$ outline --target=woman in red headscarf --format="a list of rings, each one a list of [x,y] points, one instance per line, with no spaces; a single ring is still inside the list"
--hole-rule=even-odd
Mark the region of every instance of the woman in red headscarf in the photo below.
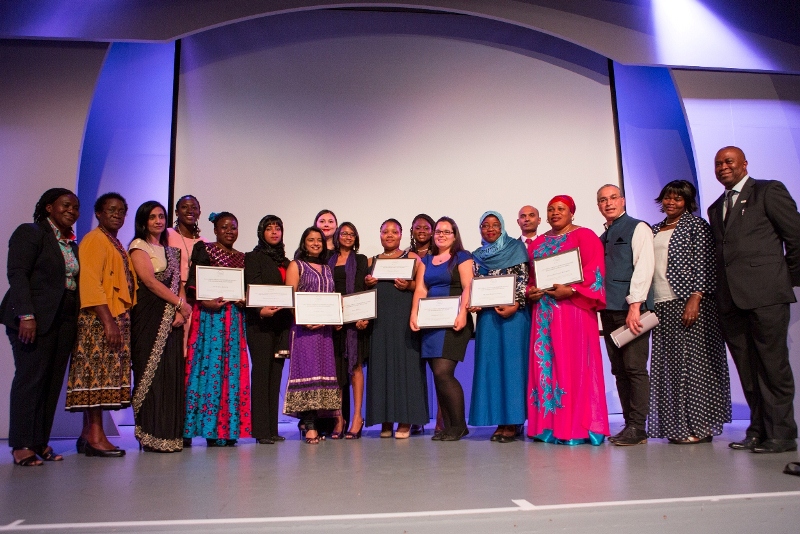
[[[572,224],[576,206],[570,196],[562,195],[554,197],[547,205],[547,220],[551,227],[549,231],[537,237],[533,243],[532,262],[575,249],[579,252],[583,277],[583,281],[565,285],[555,284],[552,289],[538,287],[534,270],[532,265],[527,298],[533,302],[528,389],[528,436],[538,441],[575,445],[585,443],[600,445],[609,432],[598,324],[597,311],[605,307],[604,276],[604,253],[601,241],[591,230]]]

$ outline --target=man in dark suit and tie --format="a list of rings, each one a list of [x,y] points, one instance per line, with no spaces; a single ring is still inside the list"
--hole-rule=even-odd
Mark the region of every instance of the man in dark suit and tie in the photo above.
[[[529,257],[531,256],[532,250],[532,242],[537,236],[538,227],[541,222],[541,220],[538,209],[529,205],[525,205],[519,211],[517,221],[521,231],[521,235],[519,240],[523,242],[528,250]]]
[[[715,159],[715,173],[718,180],[725,188],[726,192],[709,207],[708,214],[715,241],[718,288],[716,294],[723,336],[734,360],[751,414],[744,440],[728,444],[732,449],[752,451],[758,453],[776,453],[796,450],[797,427],[793,413],[794,383],[789,360],[787,337],[790,314],[789,305],[796,301],[792,286],[800,286],[800,217],[795,201],[780,181],[752,179],[747,172],[747,161],[742,149],[729,146],[718,150]]]

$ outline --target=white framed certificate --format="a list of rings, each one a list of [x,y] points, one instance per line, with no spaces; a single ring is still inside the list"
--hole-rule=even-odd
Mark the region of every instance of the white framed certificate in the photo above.
[[[422,298],[419,300],[417,316],[417,325],[420,329],[427,328],[452,328],[459,312],[461,299],[457,296],[451,297],[440,297]]]
[[[295,323],[299,325],[342,325],[342,302],[340,293],[314,292],[295,292]]]
[[[565,285],[583,282],[583,274],[579,250],[577,248],[555,254],[546,258],[534,259],[533,264],[537,288],[543,290],[548,290],[553,289],[555,284]]]
[[[244,274],[244,268],[231,268],[204,266],[198,265],[195,267],[196,285],[196,300],[214,300],[220,297],[227,301],[239,301],[245,299]]]
[[[374,261],[372,274],[373,278],[381,280],[393,280],[397,279],[412,280],[413,276],[414,265],[416,260],[413,258],[389,259],[383,259],[379,258]]]
[[[269,307],[294,308],[294,291],[292,286],[280,285],[272,285],[250,284],[247,286],[246,307]]]
[[[486,276],[474,277],[472,281],[470,295],[470,306],[479,307],[489,307],[511,305],[515,303],[516,275],[498,275],[496,276]]]
[[[374,289],[342,296],[342,319],[344,324],[351,323],[361,320],[368,320],[377,318],[377,291]]]

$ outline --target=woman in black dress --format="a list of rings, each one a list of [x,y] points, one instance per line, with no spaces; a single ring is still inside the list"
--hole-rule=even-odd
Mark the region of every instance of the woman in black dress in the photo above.
[[[334,353],[337,370],[337,379],[342,392],[342,413],[331,435],[331,439],[356,439],[360,437],[364,421],[362,413],[364,386],[363,364],[369,353],[369,334],[367,328],[370,321],[362,320],[355,323],[346,324],[340,329],[333,332]],[[334,233],[334,252],[327,262],[333,272],[335,290],[343,295],[364,291],[368,265],[367,257],[358,253],[360,242],[358,231],[351,222],[343,222]],[[350,401],[349,388],[352,383],[354,412],[352,420],[350,416]],[[342,433],[347,420],[351,420],[351,428],[346,434]]]
[[[273,444],[277,441],[284,441],[285,437],[278,435],[279,394],[284,364],[289,355],[289,335],[292,324],[292,309],[274,307],[246,308],[246,334],[251,360],[251,404],[252,434],[259,444]],[[272,285],[284,285],[289,261],[285,254],[282,219],[275,215],[267,215],[261,219],[257,229],[258,243],[252,251],[245,254],[245,284]]]
[[[78,268],[77,247],[72,227],[79,217],[80,201],[69,189],[53,188],[43,194],[36,205],[32,223],[20,225],[9,240],[8,269],[9,289],[0,306],[0,312],[13,351],[15,370],[10,399],[9,443],[16,466],[41,466],[43,461],[61,461],[63,456],[55,453],[48,443],[55,413],[69,358],[76,337],[78,304],[77,291]]]
[[[368,287],[377,287],[377,317],[373,324],[367,386],[367,426],[382,423],[381,437],[391,438],[395,421],[399,424],[394,434],[397,439],[409,438],[412,424],[423,425],[429,420],[425,368],[420,356],[420,335],[412,331],[409,323],[415,280],[380,280],[367,276]],[[382,224],[380,229],[381,243],[385,251],[371,259],[370,267],[379,259],[419,258],[415,253],[401,250],[402,226],[394,219],[389,219]]]

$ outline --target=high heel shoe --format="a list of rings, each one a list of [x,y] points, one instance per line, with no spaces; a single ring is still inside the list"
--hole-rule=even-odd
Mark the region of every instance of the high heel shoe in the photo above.
[[[394,435],[395,439],[409,439],[411,432],[411,425],[405,424],[399,424],[396,431]]]
[[[121,457],[125,456],[126,450],[116,448],[111,450],[104,450],[98,449],[94,447],[87,441],[85,445],[85,455],[88,457]]]
[[[345,433],[345,439],[359,439],[362,437],[362,433],[364,426],[364,421],[362,420],[361,424],[357,432],[352,432],[352,430]]]
[[[468,427],[464,426],[463,428],[452,428],[444,432],[441,438],[441,441],[457,441],[468,435],[469,431]]]
[[[343,423],[340,431],[333,430],[330,435],[330,439],[336,440],[340,439],[344,439],[345,435],[345,429],[347,425],[347,421],[342,419]]]
[[[410,431],[410,435],[424,435],[425,431],[425,427],[424,425],[412,424],[411,427]]]
[[[11,453],[13,458],[13,464],[19,466],[24,467],[41,466],[43,465],[43,461],[37,459],[36,453],[31,449],[27,447],[20,447],[12,449]],[[14,452],[23,450],[27,450],[31,452],[31,455],[25,457],[19,460],[14,456]]]
[[[85,454],[85,447],[87,443],[87,441],[84,437],[80,436],[78,437],[76,441],[76,449],[79,454]]]

